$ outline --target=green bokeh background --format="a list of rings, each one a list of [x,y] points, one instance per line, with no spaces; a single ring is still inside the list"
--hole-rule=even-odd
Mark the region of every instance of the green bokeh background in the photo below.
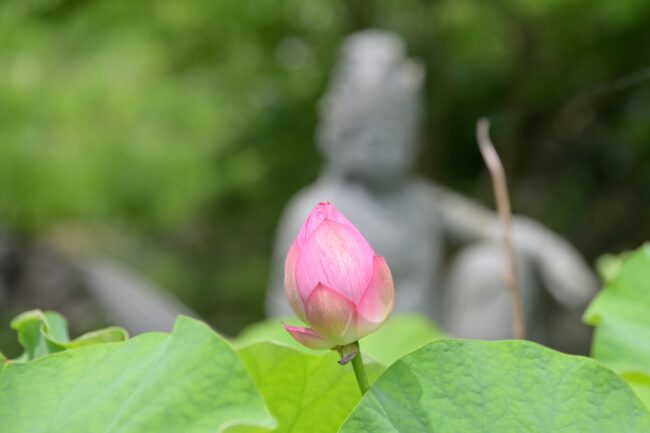
[[[406,39],[410,53],[423,61],[427,68],[425,125],[419,173],[491,205],[491,187],[473,138],[475,119],[486,114],[493,120],[493,136],[507,168],[514,210],[537,219],[567,237],[591,260],[603,253],[634,247],[650,237],[650,2],[643,0],[439,0],[435,1],[297,0],[155,0],[6,0],[0,3],[0,228],[26,240],[45,240],[73,254],[107,254],[129,263],[178,296],[219,329],[231,335],[264,315],[262,299],[268,276],[275,225],[289,197],[316,178],[322,162],[313,145],[318,99],[324,91],[343,36],[370,26],[396,31]]]

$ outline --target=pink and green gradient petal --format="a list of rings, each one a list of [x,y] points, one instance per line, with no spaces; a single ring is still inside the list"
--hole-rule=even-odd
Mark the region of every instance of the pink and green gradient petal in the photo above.
[[[310,328],[291,326],[283,323],[284,327],[295,340],[301,344],[309,348],[319,350],[330,349],[335,345],[328,341],[316,331]]]
[[[339,344],[346,344],[356,340],[349,341],[345,341],[349,331],[354,331],[355,306],[350,300],[322,284],[318,284],[311,294],[306,304],[306,313],[308,321],[319,333],[329,340]]]
[[[373,259],[373,275],[370,282],[357,306],[357,325],[358,333],[362,336],[368,335],[381,326],[393,309],[394,303],[394,288],[392,276],[389,268],[384,258],[376,255]]]

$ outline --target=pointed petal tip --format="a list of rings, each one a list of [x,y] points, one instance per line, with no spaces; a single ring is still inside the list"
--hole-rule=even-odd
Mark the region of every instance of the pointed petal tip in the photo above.
[[[322,350],[329,349],[335,346],[335,345],[326,340],[323,336],[313,329],[309,328],[292,326],[285,323],[281,322],[286,331],[299,343],[309,348],[317,350]]]
[[[312,232],[324,221],[333,221],[356,229],[354,225],[344,216],[339,212],[333,204],[328,201],[321,201],[311,210],[299,231],[297,239],[301,247]]]

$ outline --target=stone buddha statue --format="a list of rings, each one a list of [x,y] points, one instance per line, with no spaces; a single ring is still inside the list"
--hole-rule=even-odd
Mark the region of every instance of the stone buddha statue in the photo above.
[[[368,30],[348,36],[342,47],[340,60],[327,93],[321,101],[317,145],[326,163],[318,180],[297,193],[287,205],[278,227],[274,255],[274,262],[267,299],[267,313],[272,316],[292,314],[283,292],[283,263],[287,251],[305,217],[318,202],[329,201],[357,226],[379,255],[384,256],[392,270],[396,289],[395,312],[419,312],[438,322],[447,332],[460,337],[497,339],[513,337],[511,301],[502,281],[505,256],[501,242],[501,226],[495,213],[472,201],[416,175],[413,170],[419,151],[419,134],[422,115],[421,95],[425,69],[417,62],[407,57],[402,39],[392,34],[375,30]],[[522,217],[514,217],[513,230],[518,259],[518,277],[526,312],[529,335],[543,341],[540,299],[547,292],[561,305],[569,309],[583,307],[596,291],[597,281],[584,260],[570,244],[532,220]]]

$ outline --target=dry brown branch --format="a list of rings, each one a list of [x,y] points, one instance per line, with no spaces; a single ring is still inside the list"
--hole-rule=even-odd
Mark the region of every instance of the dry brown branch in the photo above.
[[[498,212],[502,225],[502,235],[507,257],[504,272],[504,283],[512,298],[513,316],[513,322],[515,338],[524,339],[526,334],[524,312],[521,293],[518,286],[516,268],[516,259],[513,242],[512,231],[512,215],[507,186],[506,178],[502,163],[491,141],[489,134],[489,122],[487,118],[482,118],[477,122],[476,135],[480,151],[490,173]]]

